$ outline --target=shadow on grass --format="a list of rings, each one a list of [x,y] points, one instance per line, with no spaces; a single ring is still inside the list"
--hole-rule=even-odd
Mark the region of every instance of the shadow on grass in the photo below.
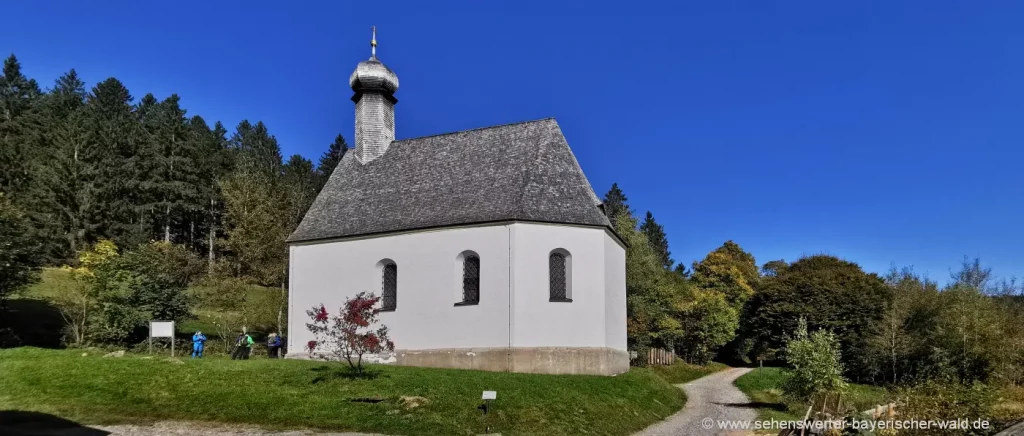
[[[787,405],[780,403],[752,402],[745,402],[743,403],[712,403],[718,405],[736,407],[740,408],[761,409],[768,409],[783,412],[788,411]]]
[[[0,347],[27,346],[32,346],[44,348],[63,348],[62,341],[63,320],[58,309],[47,301],[37,299],[21,298],[13,298],[6,301],[6,309],[0,318],[0,329],[6,330],[6,335]]]
[[[382,376],[383,372],[377,369],[363,367],[363,371],[359,372],[347,366],[336,365],[336,366],[323,365],[309,369],[318,375],[312,380],[312,384],[316,384],[336,379],[359,380],[372,380]]]
[[[44,435],[77,436],[105,436],[111,434],[110,432],[90,428],[69,420],[45,413],[8,410],[0,411],[0,434],[12,436]]]

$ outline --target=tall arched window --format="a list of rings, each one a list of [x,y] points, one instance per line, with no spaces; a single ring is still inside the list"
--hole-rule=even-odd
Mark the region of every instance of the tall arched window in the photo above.
[[[479,304],[480,296],[480,258],[478,254],[470,250],[466,250],[459,254],[455,259],[455,276],[456,280],[461,280],[461,294],[456,296],[457,300],[455,306],[475,305]]]
[[[391,261],[383,265],[382,272],[382,306],[381,310],[386,311],[394,311],[397,306],[397,265]]]
[[[480,260],[478,256],[474,255],[469,255],[465,257],[463,264],[463,304],[478,304],[480,297]]]
[[[568,252],[562,249],[556,249],[549,254],[549,301],[554,302],[571,302],[571,257]]]

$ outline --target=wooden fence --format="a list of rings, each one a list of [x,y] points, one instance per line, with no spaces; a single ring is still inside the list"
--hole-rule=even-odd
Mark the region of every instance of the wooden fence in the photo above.
[[[653,348],[649,350],[648,359],[648,365],[672,365],[675,361],[676,357],[673,351],[669,351],[658,348]]]

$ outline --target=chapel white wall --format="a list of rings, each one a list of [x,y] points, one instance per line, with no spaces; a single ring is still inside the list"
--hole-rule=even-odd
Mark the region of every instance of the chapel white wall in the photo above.
[[[610,235],[605,233],[603,239],[604,243],[605,303],[605,332],[606,344],[610,348],[627,351],[627,330],[626,296],[625,249]]]
[[[381,295],[381,276],[375,265],[383,259],[392,259],[398,267],[397,309],[393,312],[381,312],[379,321],[388,326],[397,349],[414,350],[453,348],[485,348],[508,347],[509,340],[509,225],[457,228],[351,240],[290,246],[290,285],[288,353],[295,355],[305,354],[304,345],[312,338],[304,324],[309,321],[305,311],[323,302],[332,315],[346,299],[364,290]],[[456,265],[456,257],[465,250],[475,251],[481,259],[480,305],[454,306],[461,298],[462,286],[461,265]]]
[[[513,313],[512,347],[607,347],[605,265],[605,231],[601,229],[548,224],[516,223],[512,225],[513,257]],[[549,254],[559,247],[571,254],[572,276],[571,302],[549,302]]]

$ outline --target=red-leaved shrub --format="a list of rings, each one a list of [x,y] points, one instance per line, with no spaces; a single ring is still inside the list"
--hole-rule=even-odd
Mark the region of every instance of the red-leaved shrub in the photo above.
[[[308,330],[313,334],[315,339],[308,342],[306,347],[311,357],[328,360],[347,361],[351,368],[360,373],[362,372],[362,358],[364,354],[375,354],[387,351],[394,351],[395,346],[388,336],[388,328],[383,325],[373,331],[371,326],[377,323],[377,317],[380,311],[377,305],[380,298],[371,293],[362,292],[347,300],[336,315],[330,316],[323,304],[306,311],[312,322],[306,324]]]

